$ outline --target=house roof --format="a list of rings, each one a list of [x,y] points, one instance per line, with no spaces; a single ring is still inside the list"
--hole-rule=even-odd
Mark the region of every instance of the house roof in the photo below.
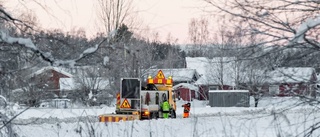
[[[205,57],[194,57],[196,58],[190,57],[186,57],[187,68],[196,69],[202,77],[197,80],[195,84],[202,85],[220,85],[221,83],[220,79],[221,75],[220,76],[221,72],[223,75],[222,80],[223,78],[223,85],[226,85],[235,86],[236,67],[235,62],[235,57],[218,57],[211,59],[209,59]]]
[[[69,72],[73,75],[81,76],[86,77],[90,77],[88,76],[92,75],[92,73],[97,74],[105,74],[106,72],[106,70],[99,66],[73,66],[75,67],[67,68],[62,68],[64,71]]]
[[[60,86],[60,90],[72,90],[79,89],[83,86],[91,87],[92,89],[96,89],[101,90],[110,88],[110,85],[108,80],[104,78],[98,77],[100,78],[82,78],[78,80],[77,80],[73,78],[60,78],[59,82]]]
[[[198,72],[194,69],[186,68],[180,68],[178,69],[151,69],[145,70],[144,75],[145,73],[145,77],[150,76],[155,77],[157,74],[159,70],[163,70],[162,71],[166,78],[171,75],[174,82],[181,81],[192,81],[195,75],[199,77],[199,76]]]
[[[217,93],[215,92],[224,93],[236,92],[240,92],[249,93],[249,90],[209,90],[209,93]]]
[[[31,76],[39,75],[39,74],[43,73],[48,70],[53,70],[58,72],[69,77],[72,77],[73,75],[63,70],[63,68],[49,66],[48,67],[44,67],[37,71],[31,74]]]
[[[315,69],[311,67],[284,67],[280,68],[276,68],[275,70],[268,72],[268,78],[267,82],[272,83],[288,83],[305,82],[309,82],[313,74],[315,74]]]
[[[205,75],[206,73],[206,69],[208,65],[208,64],[210,61],[208,58],[204,57],[186,57],[186,60],[187,68],[192,69],[196,69],[199,74],[201,75]]]
[[[182,83],[178,84],[172,87],[174,90],[181,88],[185,88],[196,91],[199,91],[199,88],[196,86],[192,84],[186,83]]]

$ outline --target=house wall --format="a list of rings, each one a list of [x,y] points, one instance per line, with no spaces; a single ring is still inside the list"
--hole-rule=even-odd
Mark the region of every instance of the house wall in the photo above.
[[[174,91],[180,96],[177,98],[181,97],[179,98],[185,101],[190,101],[190,96],[191,94],[191,99],[195,99],[196,97],[196,95],[194,94],[196,94],[194,90],[190,90],[187,88],[180,88]]]
[[[36,88],[41,89],[47,90],[45,91],[48,92],[50,91],[59,96],[60,94],[60,89],[59,82],[60,78],[67,78],[69,77],[65,75],[54,70],[47,70],[42,73],[31,78],[31,79],[35,84]]]
[[[59,97],[60,95],[60,89],[59,91],[60,87],[60,81],[59,83],[60,78],[69,78],[69,77],[65,75],[54,70],[51,70],[52,75],[53,74],[51,78],[49,79],[53,81],[54,85],[54,87],[52,88],[56,89],[55,92]]]
[[[49,79],[53,81],[54,81],[54,88],[59,89],[60,89],[59,82],[60,78],[69,78],[69,77],[63,74],[53,70],[51,70],[52,75],[53,74],[51,78]]]
[[[316,95],[316,90],[317,76],[315,71],[310,75],[306,76],[306,79],[301,81],[293,82],[281,83],[277,83],[269,84],[269,93],[274,91],[270,91],[270,87],[278,87],[278,89],[271,89],[274,90],[279,90],[275,92],[277,96],[290,96],[297,95],[310,96],[315,97]],[[290,79],[289,76],[288,79]]]
[[[209,87],[204,85],[200,85],[202,86],[199,86],[199,91],[200,95],[199,96],[199,100],[208,100],[209,98]]]
[[[297,94],[298,95],[312,95],[313,97],[312,92],[314,92],[313,88],[313,84],[303,83],[282,83],[278,85],[279,87],[279,92],[278,96],[292,96]]]

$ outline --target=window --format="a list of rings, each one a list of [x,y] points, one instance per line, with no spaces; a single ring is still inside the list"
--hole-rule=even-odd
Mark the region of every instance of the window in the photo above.
[[[137,79],[123,79],[121,83],[121,89],[122,87],[121,92],[122,90],[121,97],[124,98],[128,98],[135,99],[140,98],[140,81]]]

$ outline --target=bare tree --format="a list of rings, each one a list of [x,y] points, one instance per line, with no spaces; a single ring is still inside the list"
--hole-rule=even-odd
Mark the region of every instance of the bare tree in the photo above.
[[[131,27],[133,26],[134,16],[134,8],[132,4],[132,0],[98,0],[97,2],[98,4],[99,18],[103,25],[106,33],[115,33],[116,36],[108,44],[112,45],[112,48],[108,48],[104,49],[104,52],[108,53],[110,62],[108,66],[106,66],[109,70],[111,75],[110,76],[110,81],[115,81],[115,85],[114,90],[118,90],[120,86],[119,82],[121,77],[133,77],[133,76],[137,77],[139,72],[138,69],[138,61],[139,49],[133,44],[132,37]]]
[[[312,0],[230,0],[226,1],[207,0],[203,0],[208,6],[213,8],[210,10],[206,9],[209,13],[214,14],[220,13],[231,18],[229,22],[231,24],[235,24],[239,22],[244,22],[246,26],[248,26],[247,30],[244,34],[249,37],[254,35],[260,39],[254,46],[264,46],[260,48],[266,52],[257,56],[252,56],[247,59],[252,59],[254,58],[262,60],[273,59],[267,64],[272,64],[271,67],[289,66],[288,59],[291,63],[294,60],[313,62],[317,59],[310,58],[318,53],[320,48],[319,37],[320,15],[319,17],[320,9],[319,10],[320,2]],[[306,130],[301,133],[307,136],[312,136],[314,131],[319,129],[318,125],[319,121],[316,122],[316,124],[312,125]],[[318,103],[318,101],[314,101],[314,99],[307,96],[302,96],[308,103],[313,102]],[[304,63],[298,63],[289,65],[302,66]],[[252,74],[257,78],[258,74]],[[279,114],[275,110],[274,115]],[[302,51],[308,51],[306,52],[300,52]],[[258,89],[254,90],[258,92]],[[251,85],[254,87],[255,84]],[[257,83],[257,81],[252,83]],[[304,50],[309,49],[311,50]]]
[[[241,21],[245,22],[249,27],[250,31],[245,34],[250,35],[258,35],[265,39],[259,43],[261,44],[284,45],[290,46],[305,45],[305,46],[310,45],[317,50],[319,48],[318,37],[316,34],[318,31],[318,27],[320,24],[318,15],[319,11],[318,7],[320,3],[318,1],[300,0],[296,1],[288,0],[272,0],[268,1],[252,0],[246,0],[242,1],[238,0],[224,1],[204,0],[207,4],[224,13],[228,16],[232,16],[234,21],[229,23],[235,23]]]
[[[207,19],[203,18],[198,19],[192,18],[189,24],[189,34],[190,40],[193,45],[190,48],[192,49],[193,55],[191,56],[201,56],[202,53],[201,53],[204,48],[204,46],[208,44],[209,42],[209,35],[210,37],[209,30],[209,23]]]
[[[86,67],[78,68],[78,72],[76,77],[74,77],[74,80],[76,87],[75,91],[68,93],[71,98],[77,100],[81,102],[85,105],[90,106],[104,104],[110,105],[110,104],[113,100],[113,92],[110,92],[110,86],[108,80],[107,81],[108,78],[104,76],[106,74],[103,74],[103,70],[99,70],[101,68],[92,66],[93,67]]]
[[[99,16],[104,26],[105,30],[105,31],[108,35],[111,31],[119,29],[122,24],[131,25],[132,21],[131,23],[130,19],[133,19],[129,16],[133,15],[133,9],[132,0],[98,0],[98,4],[99,10],[100,11]]]
[[[268,90],[264,87],[266,82],[267,76],[265,73],[267,70],[267,69],[264,64],[264,62],[261,62],[261,59],[251,59],[253,60],[248,60],[242,61],[240,66],[238,66],[239,70],[238,72],[239,77],[237,85],[238,89],[242,89],[249,90],[250,94],[254,99],[254,106],[257,107],[260,100],[261,100],[264,95],[268,94],[267,92]],[[255,53],[258,54],[263,54],[261,53]]]
[[[263,53],[258,56],[248,56],[247,59],[254,59],[254,57],[262,58],[269,57],[269,60],[266,59],[267,67],[271,67],[290,66],[295,66],[303,64],[302,60],[309,62],[313,62],[318,59],[309,56],[316,56],[316,53],[319,49],[319,40],[317,35],[314,34],[318,32],[318,27],[320,24],[318,15],[320,10],[315,7],[319,7],[319,2],[315,1],[301,0],[296,1],[280,0],[263,1],[257,0],[245,0],[243,1],[239,0],[223,1],[203,0],[214,9],[213,10],[221,13],[224,15],[229,17],[229,24],[241,24],[245,27],[245,31],[242,31],[242,35],[246,38],[244,42],[249,43],[254,38],[256,42],[250,45],[257,46],[261,46],[261,49],[269,48],[268,52]],[[294,60],[300,60],[300,63],[293,64]],[[216,15],[216,12],[210,11],[208,12]],[[300,49],[300,53],[296,51]],[[269,47],[274,46],[273,49]],[[303,50],[305,49],[312,49],[310,50]]]
[[[189,33],[190,41],[194,44],[199,45],[203,45],[209,42],[209,23],[207,19],[203,18],[198,19],[192,18],[189,24]]]
[[[253,44],[256,46],[260,46],[264,49],[268,48],[269,52],[264,53],[259,56],[269,56],[269,67],[292,66],[296,67],[299,66],[309,66],[318,67],[318,57],[316,57],[319,49],[319,39],[316,34],[319,30],[319,23],[318,19],[319,9],[315,7],[319,6],[319,2],[315,1],[301,0],[296,1],[280,0],[263,1],[255,0],[246,0],[242,1],[238,0],[222,1],[204,0],[207,4],[211,6],[213,10],[207,12],[216,15],[218,11],[220,15],[222,14],[224,18],[228,17],[228,22],[225,24],[241,24],[246,27],[242,34],[248,38],[243,40],[250,44],[250,38],[253,37],[258,40]],[[316,62],[314,63],[305,63],[307,62]],[[273,49],[269,47],[274,46]]]

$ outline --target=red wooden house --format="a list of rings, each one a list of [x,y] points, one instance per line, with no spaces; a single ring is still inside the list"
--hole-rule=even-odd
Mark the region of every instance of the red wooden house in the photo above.
[[[193,84],[185,83],[181,83],[179,84],[178,84],[174,86],[173,87],[173,88],[175,92],[178,96],[178,99],[181,99],[185,101],[192,101],[193,99],[197,99],[201,100],[200,96],[202,96],[199,93],[199,87],[198,87]]]
[[[32,74],[30,79],[32,83],[33,89],[37,91],[45,92],[50,93],[57,96],[60,96],[60,78],[69,78],[73,75],[57,67],[53,67],[49,66],[50,67],[45,67],[37,71]]]
[[[315,69],[310,67],[288,67],[286,68],[277,68],[274,70],[270,72],[268,72],[268,75],[267,82],[269,86],[269,93],[279,96],[283,96],[302,95],[307,95],[315,97],[316,93],[317,76],[316,73]]]

